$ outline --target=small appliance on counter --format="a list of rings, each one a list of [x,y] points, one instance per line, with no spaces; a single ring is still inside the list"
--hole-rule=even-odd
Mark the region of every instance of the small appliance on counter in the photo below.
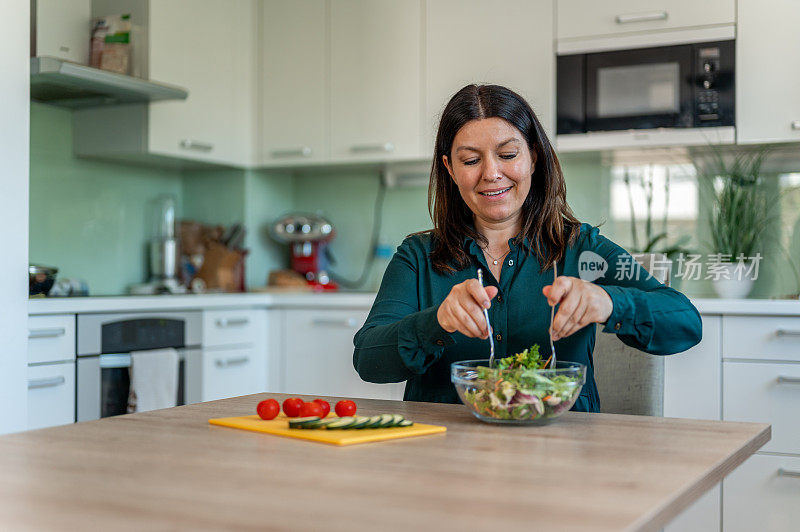
[[[89,290],[87,282],[81,279],[73,278],[56,278],[58,272],[58,268],[35,264],[29,264],[29,296],[33,298],[54,297],[84,297],[89,295]]]
[[[130,293],[134,295],[177,294],[186,293],[186,289],[180,282],[177,275],[178,265],[179,242],[176,236],[176,201],[173,195],[162,195],[151,202],[150,207],[152,220],[149,240],[147,245],[149,256],[150,282],[130,287]]]
[[[330,279],[328,272],[328,262],[326,254],[327,244],[336,236],[332,223],[320,215],[299,213],[292,213],[281,218],[273,224],[272,231],[274,238],[279,241],[290,245],[291,261],[291,269],[303,276],[308,284],[315,290],[338,290],[338,285]]]

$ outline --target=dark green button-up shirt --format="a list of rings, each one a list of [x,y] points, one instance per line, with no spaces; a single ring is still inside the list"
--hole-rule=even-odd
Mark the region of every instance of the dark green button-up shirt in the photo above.
[[[488,359],[489,345],[487,340],[467,337],[460,333],[448,333],[437,322],[437,309],[455,284],[477,277],[477,267],[484,268],[484,281],[498,287],[498,295],[492,300],[489,314],[495,337],[495,356],[501,358],[538,344],[545,359],[550,355],[549,338],[550,308],[541,288],[554,282],[552,267],[540,274],[540,264],[535,255],[509,241],[510,251],[504,259],[499,281],[494,278],[477,243],[468,237],[463,244],[473,262],[467,268],[450,274],[435,272],[429,257],[432,247],[430,233],[406,238],[390,261],[371,311],[364,325],[355,336],[354,367],[364,381],[383,383],[407,381],[404,399],[416,401],[458,403],[459,399],[450,379],[450,364],[461,360]],[[558,267],[559,275],[578,277],[601,286],[611,297],[613,310],[603,330],[617,335],[624,343],[652,354],[663,355],[684,351],[699,342],[702,332],[700,314],[684,295],[662,284],[640,267],[625,250],[599,234],[598,228],[583,223],[577,238]],[[595,323],[555,342],[558,360],[579,362],[588,366],[587,381],[573,410],[599,412],[600,402],[593,374],[593,354],[596,332]]]

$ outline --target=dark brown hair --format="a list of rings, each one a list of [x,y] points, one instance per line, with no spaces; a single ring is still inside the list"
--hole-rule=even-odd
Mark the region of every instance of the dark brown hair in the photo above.
[[[461,197],[457,186],[444,165],[442,157],[446,155],[450,161],[452,146],[457,132],[467,123],[473,120],[496,117],[505,120],[518,129],[525,139],[531,152],[534,165],[530,190],[522,206],[522,230],[515,238],[516,245],[522,245],[526,236],[531,246],[526,250],[535,254],[544,271],[563,258],[567,246],[573,242],[579,231],[580,222],[576,219],[566,201],[566,187],[559,161],[550,142],[530,105],[519,95],[504,86],[471,84],[458,91],[447,104],[439,121],[428,193],[428,208],[434,224],[431,258],[434,270],[446,273],[467,267],[470,261],[462,244],[467,235],[483,246],[487,244],[486,238],[475,230],[472,212]]]

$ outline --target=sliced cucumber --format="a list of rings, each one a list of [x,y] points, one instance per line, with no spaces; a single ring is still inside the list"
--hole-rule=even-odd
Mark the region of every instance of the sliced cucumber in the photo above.
[[[413,421],[407,420],[408,419],[404,419],[396,426],[401,427],[406,427],[411,426],[414,424]]]
[[[376,415],[369,418],[369,423],[363,428],[376,428],[380,426],[382,417],[381,415]]]
[[[302,428],[307,424],[316,422],[320,421],[320,417],[316,416],[312,416],[308,417],[298,418],[293,418],[289,420],[289,428]]]
[[[397,414],[393,414],[392,427],[396,427],[401,425],[400,424],[404,419],[405,418],[401,415]]]
[[[326,424],[325,428],[330,430],[333,429],[344,429],[348,428],[355,423],[355,418],[348,416],[344,417],[338,419],[333,422]]]
[[[367,416],[355,416],[355,423],[347,427],[349,429],[361,429],[366,427],[369,423],[371,418]]]
[[[393,426],[394,418],[395,417],[391,414],[381,414],[381,422],[379,426],[379,428],[385,428]]]

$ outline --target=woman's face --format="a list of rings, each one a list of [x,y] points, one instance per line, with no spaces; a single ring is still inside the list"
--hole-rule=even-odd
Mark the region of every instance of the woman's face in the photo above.
[[[529,192],[535,162],[522,133],[508,122],[499,117],[473,120],[464,125],[455,136],[450,156],[443,156],[443,161],[468,207],[479,220],[487,224],[510,222],[516,223],[520,216],[522,206]]]

